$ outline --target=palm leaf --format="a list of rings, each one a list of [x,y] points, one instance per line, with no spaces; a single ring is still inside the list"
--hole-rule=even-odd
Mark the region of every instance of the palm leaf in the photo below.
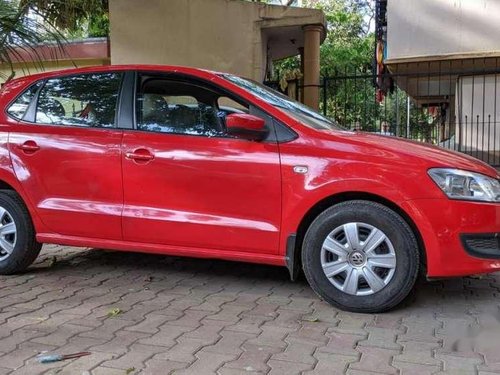
[[[47,45],[48,40],[55,48],[48,49],[49,53],[55,53],[55,56],[50,56],[56,60],[64,54],[64,48],[65,38],[59,30],[48,20],[43,18],[42,16],[30,1],[24,1],[20,5],[8,0],[0,0],[0,65],[6,66],[11,73],[8,78],[13,77],[15,70],[15,64],[19,64],[22,71],[28,73],[30,64],[34,64],[37,69],[43,70],[43,63],[50,57],[41,53],[39,47],[43,44]]]

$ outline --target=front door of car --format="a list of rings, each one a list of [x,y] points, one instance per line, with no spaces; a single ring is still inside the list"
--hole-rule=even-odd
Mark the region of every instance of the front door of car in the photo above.
[[[228,108],[226,103],[236,103],[212,87],[207,87],[198,82],[152,75],[143,74],[138,76],[136,105],[137,119],[137,130],[125,132],[122,145],[124,190],[123,232],[124,240],[203,249],[212,249],[241,252],[277,253],[281,214],[281,183],[278,145],[274,142],[260,142],[231,138],[224,135],[223,112],[232,111],[246,111],[244,103],[237,103],[237,108]]]
[[[115,128],[116,107],[123,73],[92,73],[49,79],[45,82],[41,82],[33,89],[28,91],[14,103],[11,115],[20,120],[10,133],[9,148],[15,173],[41,219],[51,232],[64,235],[111,239],[121,239],[121,214],[123,199],[120,148],[123,131]]]

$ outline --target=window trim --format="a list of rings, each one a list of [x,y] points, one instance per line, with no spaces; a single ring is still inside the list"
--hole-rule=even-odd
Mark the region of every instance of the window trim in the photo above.
[[[272,114],[237,94],[221,86],[202,78],[184,73],[156,71],[152,70],[135,70],[135,77],[133,91],[133,104],[132,108],[133,124],[133,129],[124,129],[153,134],[157,134],[171,136],[179,136],[208,137],[203,134],[172,133],[162,132],[154,132],[138,129],[137,124],[137,115],[136,111],[138,80],[140,74],[147,75],[147,74],[160,76],[163,78],[200,85],[215,92],[245,104],[249,109],[249,114],[254,109],[266,115],[266,125],[269,126],[269,137],[260,143],[283,143],[291,141],[299,137],[297,133],[292,129],[275,118]],[[248,142],[248,140],[221,135],[217,135],[210,138],[237,140]],[[286,128],[287,137],[282,137],[283,131],[279,132],[277,127]]]
[[[137,75],[136,71],[129,70],[124,72],[124,75],[121,84],[119,95],[119,99],[117,103],[117,108],[115,122],[115,129],[132,130],[135,128],[135,94],[134,94],[136,85]]]
[[[155,75],[162,79],[180,82],[192,85],[193,86],[199,86],[201,89],[210,90],[217,94],[222,91],[219,87],[197,77],[185,74],[181,74],[174,72],[146,71],[138,70],[136,72],[136,76],[134,88],[134,99],[133,112],[134,126],[133,130],[153,134],[173,135],[182,136],[207,137],[207,135],[203,134],[173,133],[175,132],[161,132],[139,129],[137,122],[138,118],[137,113],[137,100],[139,76],[141,75]],[[214,135],[210,138],[229,139],[236,139],[225,135]],[[242,101],[244,103],[251,105],[245,101]]]
[[[126,73],[131,71],[123,70],[111,70],[109,71],[94,71],[78,73],[64,74],[55,76],[48,78],[43,78],[31,83],[24,89],[6,106],[4,111],[7,116],[17,122],[29,125],[45,126],[54,127],[54,126],[61,127],[79,129],[110,130],[120,129],[117,126],[118,112],[121,101],[122,88]],[[36,111],[40,94],[48,81],[54,79],[70,78],[85,75],[90,75],[92,74],[120,74],[121,78],[117,93],[118,93],[116,101],[115,110],[114,122],[112,127],[96,127],[72,125],[60,124],[56,124],[36,123]],[[8,114],[7,109],[21,96],[30,88],[41,82],[43,82],[30,102],[27,110],[22,119],[18,119]]]
[[[22,121],[28,122],[36,124],[36,110],[38,106],[38,102],[40,94],[42,90],[45,86],[47,80],[43,80],[42,83],[39,88],[35,94],[28,107],[27,110],[22,119]]]

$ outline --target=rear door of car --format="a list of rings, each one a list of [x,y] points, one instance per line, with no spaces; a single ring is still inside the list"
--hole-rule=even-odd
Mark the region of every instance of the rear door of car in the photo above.
[[[111,239],[121,239],[121,213],[123,205],[121,158],[120,149],[123,131],[117,128],[118,114],[118,104],[124,72],[95,72],[57,77],[38,82],[11,104],[8,110],[9,116],[18,119],[17,124],[12,126],[9,138],[9,148],[14,170],[26,193],[34,205],[42,221],[51,232],[63,235]]]

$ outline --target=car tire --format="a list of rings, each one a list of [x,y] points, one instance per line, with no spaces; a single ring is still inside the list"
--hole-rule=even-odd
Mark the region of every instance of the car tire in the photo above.
[[[418,243],[412,230],[404,219],[394,211],[381,204],[369,201],[355,200],[337,204],[327,209],[316,218],[310,226],[304,238],[302,249],[302,264],[305,275],[312,288],[319,296],[332,305],[346,311],[365,313],[374,313],[386,311],[396,306],[409,294],[415,283],[419,270],[419,254]]]
[[[23,271],[30,266],[37,257],[41,249],[41,244],[36,241],[34,227],[28,211],[24,203],[20,197],[16,192],[9,190],[0,190],[0,274],[7,275]]]

